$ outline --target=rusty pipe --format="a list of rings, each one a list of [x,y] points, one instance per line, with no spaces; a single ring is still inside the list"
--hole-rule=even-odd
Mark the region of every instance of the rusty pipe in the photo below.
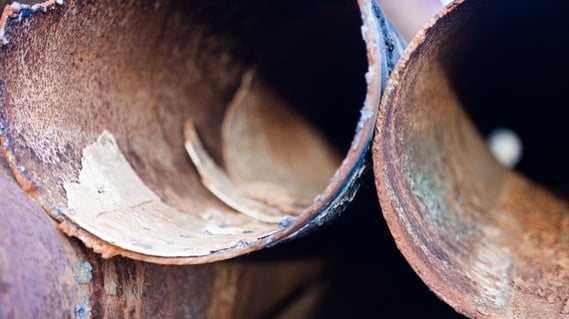
[[[181,264],[210,262],[240,255],[301,235],[339,214],[352,199],[359,185],[359,179],[369,167],[364,160],[369,147],[381,91],[402,46],[397,34],[383,16],[375,1],[342,1],[331,3],[316,1],[275,2],[256,1],[245,4],[228,1],[115,2],[111,1],[81,2],[71,1],[52,1],[23,8],[19,5],[6,11],[2,34],[8,43],[0,49],[0,122],[4,153],[18,182],[57,222],[59,228],[108,258],[117,255],[158,263]],[[296,216],[283,216],[279,223],[268,223],[237,212],[215,197],[215,184],[208,190],[184,148],[183,122],[191,118],[213,161],[222,169],[229,169],[223,144],[222,119],[243,85],[245,74],[255,69],[256,81],[251,85],[252,103],[261,99],[267,105],[296,111],[331,145],[343,152],[332,172],[306,178],[323,166],[313,160],[311,171],[300,165],[313,158],[292,147],[287,134],[294,133],[285,123],[277,133],[270,135],[271,130],[253,130],[252,134],[265,133],[260,139],[277,137],[267,145],[276,150],[268,156],[248,150],[236,153],[252,155],[244,168],[255,166],[252,176],[263,170],[268,174],[278,171],[294,185],[312,185],[309,200]],[[280,119],[268,109],[268,115],[273,124]],[[286,162],[294,157],[296,165]]]
[[[432,20],[412,41],[394,70],[381,104],[373,146],[375,180],[384,216],[399,248],[419,276],[438,296],[464,315],[475,318],[565,318],[569,316],[569,208],[561,186],[567,178],[566,155],[560,146],[567,113],[555,104],[565,99],[563,83],[568,68],[566,44],[562,40],[567,33],[566,14],[568,5],[561,1],[532,2],[468,0],[451,4]],[[483,137],[493,125],[510,125],[520,131],[526,152],[517,172],[501,166],[490,154]]]
[[[16,183],[3,161],[0,170],[0,215],[4,221],[0,226],[0,318],[215,318],[255,318],[274,312],[274,308],[320,274],[324,268],[324,261],[314,257],[259,259],[241,259],[205,265],[189,266],[172,266],[151,264],[120,257],[105,259],[88,249],[78,241],[63,234],[54,227],[54,223],[26,193]],[[305,319],[318,303],[317,297],[300,310]]]

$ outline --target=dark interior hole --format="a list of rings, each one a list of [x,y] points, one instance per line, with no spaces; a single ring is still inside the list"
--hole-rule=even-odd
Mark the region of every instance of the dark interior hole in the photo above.
[[[523,156],[516,169],[537,182],[565,195],[569,194],[569,150],[565,146],[566,129],[569,110],[565,105],[566,95],[569,84],[569,48],[565,40],[569,30],[567,22],[568,1],[479,1],[473,11],[484,12],[475,17],[464,15],[468,21],[459,25],[465,26],[450,37],[448,41],[456,42],[446,54],[454,57],[442,55],[442,63],[455,60],[460,62],[446,66],[450,79],[465,109],[482,134],[486,136],[494,129],[500,127],[510,128],[520,136],[523,144]]]
[[[360,12],[356,1],[337,0],[311,0],[307,1],[294,0],[290,1],[253,1],[245,3],[215,1],[200,5],[182,4],[192,19],[199,21],[208,31],[224,41],[234,57],[241,58],[246,64],[256,66],[263,78],[286,100],[324,133],[341,151],[347,151],[354,136],[354,131],[366,92],[365,74],[367,70],[366,48],[361,33],[361,22]],[[208,18],[213,16],[222,18],[212,20]],[[213,14],[217,11],[223,11],[223,14]]]
[[[354,136],[355,125],[359,117],[358,110],[362,107],[366,92],[365,74],[367,70],[366,48],[360,32],[361,20],[356,2],[351,1],[340,3],[325,3],[310,14],[289,24],[275,32],[274,36],[269,37],[265,47],[260,50],[257,60],[264,76],[288,101],[311,121],[336,145],[343,151],[347,151]]]

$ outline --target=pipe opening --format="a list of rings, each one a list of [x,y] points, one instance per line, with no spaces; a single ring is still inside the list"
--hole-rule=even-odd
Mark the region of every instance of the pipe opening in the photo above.
[[[353,147],[354,134],[362,137],[370,133],[356,130],[361,108],[366,98],[368,64],[365,43],[362,38],[362,14],[356,1],[314,1],[158,1],[135,5],[125,2],[98,1],[94,2],[66,1],[65,6],[21,21],[16,19],[9,21],[6,34],[11,43],[0,50],[0,94],[2,133],[15,174],[34,184],[29,190],[52,215],[64,223],[59,226],[68,233],[86,240],[87,244],[107,257],[119,253],[130,257],[165,263],[160,257],[179,258],[172,263],[194,263],[226,258],[270,244],[295,230],[323,207],[326,202],[313,202],[315,197],[330,199],[343,184],[339,180],[329,186],[336,170],[351,171],[357,159],[342,160]],[[275,183],[304,201],[297,214],[268,222],[240,214],[209,191],[184,148],[184,125],[189,119],[193,123],[207,155],[234,180],[261,182],[246,190],[252,193],[262,192]],[[234,125],[224,133],[224,124],[231,104],[239,104],[234,113]],[[234,102],[248,76],[251,83],[240,102]],[[375,21],[368,20],[368,29],[376,29]],[[359,152],[365,151],[364,145],[357,145]],[[343,172],[336,178],[347,178]]]
[[[456,37],[463,37],[469,41],[461,41],[460,48],[453,48],[447,54],[454,54],[454,58],[444,57],[454,64],[446,66],[451,83],[462,105],[482,135],[487,136],[497,127],[507,127],[518,134],[524,145],[524,156],[515,169],[533,180],[565,196],[569,194],[569,171],[566,164],[569,160],[569,152],[565,146],[566,120],[569,116],[569,109],[563,106],[566,83],[565,79],[569,69],[569,49],[563,40],[569,29],[565,20],[569,5],[562,1],[550,1],[546,3],[501,1],[490,6],[486,14],[470,22],[477,24],[475,28],[464,27],[457,31]]]
[[[567,4],[560,1],[534,2],[498,1],[466,1],[449,5],[440,17],[413,41],[396,69],[382,101],[374,147],[376,183],[384,215],[401,251],[419,275],[436,294],[460,312],[472,317],[522,317],[569,315],[569,207],[563,188],[569,177],[566,165],[568,153],[563,146],[564,123],[568,110],[563,107],[565,78],[569,64],[566,59],[568,49],[563,40],[568,30],[564,22]],[[524,145],[524,156],[515,171],[500,165],[489,151],[485,137],[493,128],[506,126],[519,133]]]

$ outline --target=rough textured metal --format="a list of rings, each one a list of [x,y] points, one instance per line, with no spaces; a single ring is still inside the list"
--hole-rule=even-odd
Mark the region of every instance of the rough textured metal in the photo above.
[[[359,177],[365,172],[364,161],[368,150],[382,87],[402,48],[402,44],[374,1],[340,1],[300,1],[271,3],[256,1],[244,4],[230,1],[174,1],[160,2],[128,1],[124,2],[102,1],[90,2],[68,1],[45,14],[41,12],[9,21],[6,36],[11,42],[0,49],[0,118],[5,154],[18,181],[60,224],[63,230],[108,255],[117,254],[159,263],[202,263],[234,257],[304,233],[339,214],[354,196]],[[230,215],[235,214],[213,197],[202,185],[183,148],[182,123],[187,118],[194,119],[206,146],[216,161],[221,162],[220,123],[226,107],[238,86],[243,70],[254,65],[266,80],[348,151],[344,161],[326,188],[300,216],[285,224],[274,226],[274,233],[254,241],[241,241],[205,256],[183,256],[172,258],[145,255],[123,249],[118,244],[112,245],[85,231],[67,219],[64,213],[67,203],[64,182],[75,182],[81,169],[81,153],[104,129],[111,130],[126,158],[143,181],[166,203],[187,214],[211,210]]]
[[[293,233],[285,239],[290,240],[328,222],[346,210],[347,206],[355,197],[362,182],[362,177],[371,172],[370,153],[370,147],[373,134],[373,126],[374,120],[377,116],[379,102],[389,76],[405,46],[405,42],[385,17],[378,4],[374,1],[359,1],[364,21],[372,22],[364,25],[362,30],[367,46],[368,61],[370,68],[366,76],[368,82],[366,99],[363,107],[360,111],[360,117],[356,129],[356,133],[351,147],[342,164],[338,169],[336,174],[331,180],[325,192],[317,198],[316,205],[312,205],[310,209],[314,211],[308,219]]]
[[[508,21],[525,21],[505,18],[509,13],[517,17],[529,13],[528,20],[539,14],[559,22],[559,2],[542,3],[538,10],[529,10],[515,1],[466,1],[450,5],[415,37],[393,72],[381,105],[373,147],[375,180],[384,216],[399,248],[417,273],[436,294],[459,312],[474,318],[569,318],[569,207],[566,201],[521,174],[500,166],[489,152],[482,137],[470,120],[463,106],[464,98],[457,89],[456,76],[464,75],[465,66],[480,68],[484,63],[495,66],[491,75],[500,79],[511,75],[501,73],[505,65],[521,60],[521,74],[530,74],[540,67],[529,59],[515,59],[528,49],[526,41],[508,49],[485,48],[491,61],[468,60],[470,50],[480,50],[484,39],[497,32],[497,28],[482,28],[490,21],[501,21],[505,27]],[[557,46],[543,45],[535,48],[536,58],[547,60]],[[473,37],[476,26],[485,31],[481,37]],[[499,42],[510,44],[517,41],[501,36]],[[548,27],[543,32],[558,34]],[[519,35],[519,39],[525,39],[526,33]],[[545,64],[554,70],[553,64]]]
[[[4,163],[0,168],[0,216],[4,222],[0,226],[0,318],[228,318],[247,318],[258,317],[273,310],[281,301],[320,273],[323,268],[323,262],[309,257],[293,259],[260,260],[250,259],[196,266],[164,266],[135,261],[120,257],[104,260],[74,239],[67,237],[55,229],[54,223],[18,185]],[[313,303],[305,309],[313,309]]]

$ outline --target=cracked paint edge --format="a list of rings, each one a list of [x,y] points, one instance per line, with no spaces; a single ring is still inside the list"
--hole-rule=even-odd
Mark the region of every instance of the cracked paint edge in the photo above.
[[[46,12],[57,5],[62,6],[64,5],[64,0],[47,0],[47,1],[31,4],[23,4],[15,1],[5,6],[0,17],[0,40],[2,45],[7,45],[9,41],[6,35],[6,30],[9,20],[13,19],[17,19],[19,20],[23,19],[28,18],[31,14],[39,12]]]

